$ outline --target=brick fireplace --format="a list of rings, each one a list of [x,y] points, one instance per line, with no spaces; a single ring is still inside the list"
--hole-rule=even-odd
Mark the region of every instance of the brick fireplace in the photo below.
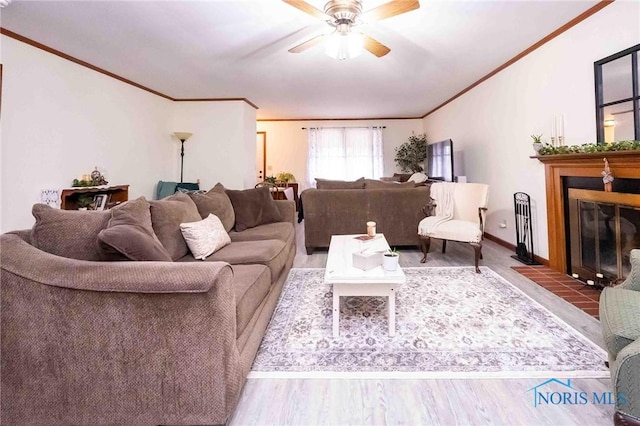
[[[604,157],[608,160],[611,171],[615,179],[613,183],[613,192],[640,194],[640,151],[618,151],[577,154],[565,154],[533,157],[545,164],[546,195],[549,247],[549,265],[553,270],[564,273],[568,273],[571,267],[568,263],[571,253],[570,243],[572,237],[568,228],[569,219],[568,190],[573,187],[585,189],[591,189],[604,190],[601,178],[601,173],[604,168]],[[593,188],[594,183],[600,188]]]

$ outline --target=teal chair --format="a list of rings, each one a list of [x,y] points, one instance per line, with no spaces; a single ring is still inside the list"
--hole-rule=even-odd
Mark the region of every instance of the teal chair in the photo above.
[[[181,188],[188,190],[199,190],[199,179],[197,183],[175,182],[159,181],[156,187],[156,199],[158,200],[164,198],[177,192]]]
[[[618,396],[618,403],[614,417],[614,424],[618,426],[640,426],[640,249],[633,249],[630,254],[631,272],[625,281],[619,286],[605,288],[600,296],[599,313],[605,342],[609,357],[609,363],[614,395]]]

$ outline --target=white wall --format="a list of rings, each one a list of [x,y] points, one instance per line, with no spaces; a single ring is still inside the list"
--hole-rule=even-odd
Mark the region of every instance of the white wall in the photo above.
[[[0,166],[0,228],[2,232],[30,227],[34,222],[30,209],[34,203],[39,202],[41,189],[59,189],[71,186],[72,180],[90,172],[97,166],[111,184],[129,184],[129,198],[143,196],[153,199],[157,180],[173,181],[180,178],[180,142],[171,135],[176,131],[190,131],[194,134],[185,144],[184,178],[186,182],[201,178],[202,188],[211,188],[218,180],[230,188],[254,187],[256,110],[244,102],[173,102],[10,38],[1,36],[3,73]]]
[[[184,131],[194,133],[185,143],[184,172],[184,181],[193,182],[200,179],[202,189],[209,189],[219,182],[231,189],[241,189],[255,186],[253,177],[255,163],[256,129],[255,131],[256,115],[255,109],[240,101],[208,102],[174,102],[172,126],[177,131]],[[179,171],[179,147],[176,151],[177,166]]]
[[[2,138],[0,182],[2,197],[0,229],[4,232],[15,229],[30,227],[33,223],[30,207],[39,200],[41,189],[57,189],[71,186],[72,180],[92,171],[96,165],[105,175],[110,184],[130,184],[130,197],[145,196],[152,197],[156,180],[174,176],[173,152],[168,119],[172,102],[7,37],[2,36],[3,85],[2,90],[2,119],[0,133]]]
[[[452,138],[456,150],[463,150],[465,172],[470,182],[484,182],[490,185],[490,199],[487,232],[515,244],[513,193],[520,191],[528,193],[533,201],[534,245],[535,253],[548,258],[547,224],[544,167],[538,160],[528,158],[533,154],[530,135],[544,133],[543,141],[548,141],[553,116],[563,114],[565,118],[565,136],[569,145],[596,142],[596,137],[593,62],[640,43],[640,3],[618,1],[605,8],[439,110],[424,118],[424,127],[430,140]],[[501,229],[498,224],[505,219],[508,225],[506,229]]]
[[[256,171],[255,167],[257,159],[256,143],[256,134],[257,130],[256,121],[257,113],[256,109],[246,103],[243,103],[243,112],[242,116],[244,155],[242,158],[242,162],[237,162],[236,167],[241,167],[241,172],[244,175],[243,180],[244,183],[243,188],[251,188],[255,186],[256,182]]]
[[[290,172],[295,176],[301,190],[306,187],[307,132],[301,128],[318,127],[352,127],[387,126],[383,129],[384,159],[384,175],[389,176],[398,171],[394,161],[395,153],[395,148],[405,142],[412,133],[419,134],[423,133],[423,125],[421,119],[398,119],[396,120],[348,120],[342,121],[338,120],[316,121],[259,121],[257,125],[258,131],[265,131],[267,135],[267,167],[266,176],[275,175],[280,172]]]

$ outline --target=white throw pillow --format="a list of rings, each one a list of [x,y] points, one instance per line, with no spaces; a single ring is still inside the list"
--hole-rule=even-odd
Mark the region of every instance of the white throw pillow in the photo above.
[[[415,172],[408,180],[408,182],[421,183],[425,182],[428,178],[428,176],[422,173],[418,172]]]
[[[197,222],[181,223],[180,227],[182,234],[191,252],[196,259],[203,260],[221,248],[229,244],[231,240],[222,223],[218,217],[210,213],[207,218]]]

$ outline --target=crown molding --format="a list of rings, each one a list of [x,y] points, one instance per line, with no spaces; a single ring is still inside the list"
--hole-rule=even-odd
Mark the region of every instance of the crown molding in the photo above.
[[[0,34],[11,38],[29,45],[79,65],[108,76],[117,80],[153,94],[175,102],[192,101],[241,101],[245,102],[257,110],[259,108],[253,103],[245,98],[207,98],[185,99],[178,99],[152,89],[128,79],[67,54],[63,52],[14,32],[3,27],[0,27]]]
[[[99,67],[86,62],[60,51],[9,30],[3,27],[0,27],[0,34],[1,34],[39,49],[77,64],[125,83],[169,100],[175,100],[169,96],[132,81]]]
[[[616,0],[601,0],[601,1],[576,17],[565,24],[503,64],[453,96],[441,104],[429,111],[421,117],[423,119],[451,102],[513,64],[574,26],[590,17],[615,1]]]
[[[268,119],[270,118],[262,119],[257,119],[258,122],[281,122],[310,121],[355,121],[378,120],[376,121],[385,120],[405,120],[422,119],[423,117],[416,116],[418,117],[375,117],[353,118],[290,118]]]
[[[415,117],[333,118],[305,118],[257,119],[258,122],[316,121],[353,121],[376,120],[396,120],[423,119],[440,109],[500,72],[558,36],[601,10],[616,0],[601,0],[601,1],[562,26],[481,78],[436,107],[421,116]],[[242,101],[256,109],[260,108],[246,98],[175,98],[152,89],[69,55],[2,27],[0,27],[0,34],[4,35],[85,67],[113,78],[120,81],[174,102]]]
[[[178,99],[173,99],[174,101],[179,102],[198,102],[219,101],[243,101],[257,110],[259,107],[246,98],[182,98]]]

